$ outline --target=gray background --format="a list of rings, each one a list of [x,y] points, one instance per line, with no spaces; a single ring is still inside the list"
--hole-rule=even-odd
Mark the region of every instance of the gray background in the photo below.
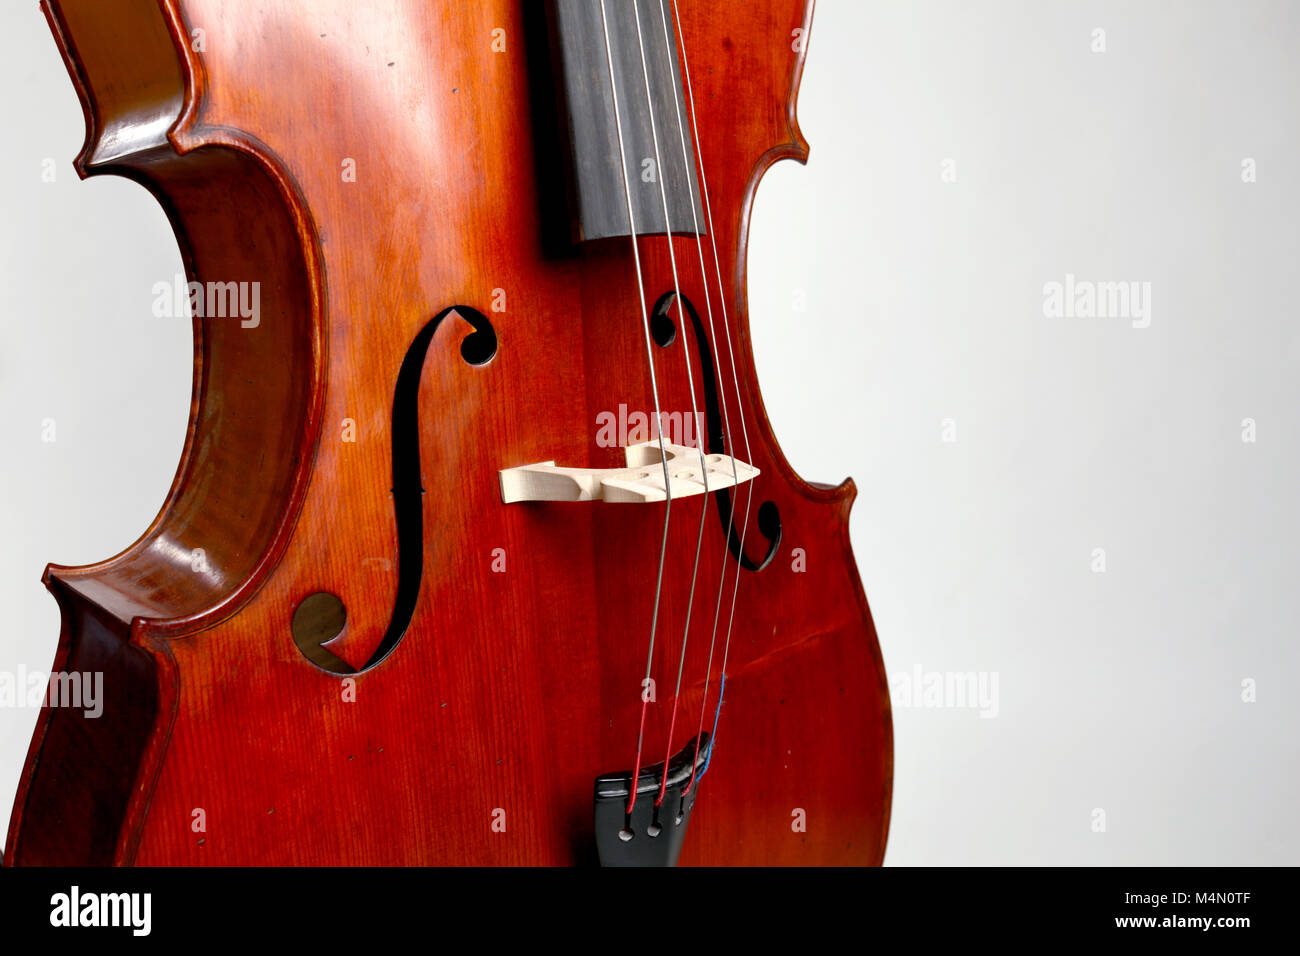
[[[1300,863],[1295,682],[1300,461],[1300,336],[1294,296],[1300,156],[1300,4],[1281,2],[819,2],[798,113],[813,152],[808,167],[781,163],[768,174],[755,203],[750,262],[753,341],[767,408],[790,461],[810,480],[857,479],[852,536],[890,672],[997,672],[998,715],[986,720],[975,709],[896,707],[896,793],[888,864],[997,863]],[[188,321],[151,316],[152,286],[181,270],[164,214],[138,185],[107,177],[80,184],[69,164],[83,142],[82,112],[36,3],[22,2],[0,13],[0,53],[7,95],[0,101],[3,280],[0,284],[0,602],[5,618],[0,670],[49,668],[58,633],[56,606],[38,582],[44,562],[87,563],[120,551],[144,529],[165,497],[182,445],[189,404],[191,349]],[[1043,285],[1070,274],[1089,280],[1150,282],[1152,323],[1044,316]],[[7,818],[36,711],[0,708],[0,821]],[[1257,421],[1257,442],[1242,442],[1242,419]],[[1242,680],[1257,681],[1257,702],[1242,702]],[[57,181],[41,182],[44,160],[56,160]],[[1245,158],[1256,161],[1257,182],[1241,181]],[[55,419],[57,441],[42,442],[43,420]],[[1094,548],[1105,548],[1106,572],[1092,570]],[[1105,29],[1106,52],[1092,52],[1095,28]],[[1093,832],[1095,808],[1106,811],[1106,832]]]

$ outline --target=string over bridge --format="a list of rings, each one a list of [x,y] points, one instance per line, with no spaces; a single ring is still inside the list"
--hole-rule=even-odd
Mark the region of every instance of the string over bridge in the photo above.
[[[664,468],[659,442],[655,440],[624,446],[626,467],[614,469],[559,467],[552,461],[499,470],[502,499],[506,504],[524,501],[600,501],[628,503],[664,501],[667,497]],[[673,498],[703,494],[706,490],[699,449],[665,442],[663,447],[667,457],[667,471]],[[760,473],[758,468],[725,454],[706,454],[704,458],[709,493],[752,480]]]

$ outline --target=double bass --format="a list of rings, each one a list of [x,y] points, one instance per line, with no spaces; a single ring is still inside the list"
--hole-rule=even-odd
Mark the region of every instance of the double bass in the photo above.
[[[84,109],[87,131],[78,174],[127,176],[155,196],[173,227],[186,274],[176,296],[194,327],[193,396],[184,452],[161,512],[132,546],[97,565],[48,567],[43,580],[62,611],[54,673],[103,675],[102,714],[45,703],[24,765],[5,847],[6,865],[596,864],[623,865],[880,864],[891,798],[892,734],[885,671],[847,530],[855,485],[805,482],[782,456],[760,396],[748,328],[746,249],[753,194],[776,160],[807,158],[794,107],[813,19],[806,0],[484,0],[43,0],[42,7]]]

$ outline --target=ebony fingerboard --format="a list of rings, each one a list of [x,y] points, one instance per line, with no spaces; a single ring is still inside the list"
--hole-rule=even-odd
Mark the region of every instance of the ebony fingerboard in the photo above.
[[[604,15],[608,33],[607,45],[600,0],[554,0],[551,10],[561,92],[569,137],[574,221],[579,241],[630,235],[707,232],[697,177],[690,109],[683,91],[672,0],[604,0]],[[627,186],[620,169],[618,127],[622,130]],[[610,75],[612,65],[619,106],[617,127]],[[628,201],[629,185],[634,229],[629,226]],[[663,183],[669,217],[665,223]],[[655,133],[659,142],[656,161]]]

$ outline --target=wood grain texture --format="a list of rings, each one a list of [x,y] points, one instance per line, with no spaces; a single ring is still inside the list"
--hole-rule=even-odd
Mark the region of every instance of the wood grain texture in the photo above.
[[[548,239],[548,209],[562,192],[537,125],[539,51],[533,7],[509,2],[142,0],[44,0],[86,110],[88,133],[78,171],[129,176],[151,190],[169,214],[192,280],[261,282],[263,316],[255,329],[228,318],[196,319],[193,418],[175,483],[157,519],[134,546],[97,566],[48,569],[47,582],[65,612],[58,661],[117,659],[121,678],[153,693],[113,696],[98,726],[76,733],[71,712],[43,711],[23,774],[6,847],[7,864],[592,863],[592,779],[632,763],[664,506],[500,502],[498,470],[539,461],[618,468],[618,453],[593,441],[601,411],[654,409],[629,239],[558,247]],[[710,251],[707,293],[693,236],[637,240],[650,300],[673,287],[668,244],[673,242],[684,296],[711,305],[720,385],[731,402],[733,453],[760,468],[753,498],[780,509],[782,547],[763,571],[741,573],[721,725],[681,858],[683,864],[879,864],[888,827],[893,745],[883,664],[847,534],[854,484],[810,485],[784,460],[761,403],[748,335],[744,253],[754,188],[773,161],[808,155],[793,112],[811,7],[800,0],[748,0],[743,6],[682,0],[680,8],[729,321],[724,326]],[[380,650],[403,592],[393,494],[395,382],[414,341],[441,314],[426,346],[417,388],[422,565],[409,626],[384,661],[348,679],[307,662],[289,628],[303,598],[325,591],[343,600],[348,622],[328,650],[358,671]],[[655,671],[659,692],[647,725],[647,763],[665,759],[668,724],[703,496],[673,504]],[[696,732],[716,593],[734,580],[720,528],[711,519],[705,532],[675,748]],[[685,356],[695,334],[685,322],[671,345],[653,348],[662,409],[691,414]],[[497,340],[491,361],[470,365],[460,348],[471,327],[457,304],[488,317]],[[117,740],[95,772],[80,776],[87,735]],[[806,812],[806,832],[791,829],[793,811]],[[505,29],[505,52],[490,48],[495,29]],[[91,826],[68,822],[97,807]],[[751,512],[748,541],[763,542]]]

